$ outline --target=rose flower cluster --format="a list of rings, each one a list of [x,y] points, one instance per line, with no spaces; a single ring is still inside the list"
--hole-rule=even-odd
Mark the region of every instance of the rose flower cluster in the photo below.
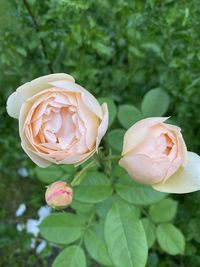
[[[19,120],[19,131],[22,148],[31,159],[39,166],[44,168],[53,163],[58,164],[81,164],[92,156],[98,149],[101,140],[108,128],[108,109],[106,103],[100,105],[96,98],[88,91],[76,83],[73,77],[67,74],[58,73],[45,76],[36,79],[21,86],[8,98],[7,105],[7,111],[10,116]],[[136,123],[125,133],[123,145],[122,157],[119,162],[120,166],[126,169],[129,175],[139,183],[148,184],[157,190],[170,193],[186,193],[195,191],[200,189],[200,158],[196,153],[188,152],[179,127],[165,123],[168,118],[158,117],[144,119]],[[52,185],[47,189],[46,196],[47,203],[54,207],[59,206],[66,206],[71,202],[72,196],[72,189],[64,182],[61,181]]]

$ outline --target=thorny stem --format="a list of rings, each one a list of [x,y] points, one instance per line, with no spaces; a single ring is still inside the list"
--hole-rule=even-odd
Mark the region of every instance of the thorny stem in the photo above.
[[[25,6],[31,18],[36,32],[39,33],[40,31],[39,25],[35,17],[27,0],[23,0]],[[44,40],[40,37],[39,38],[41,44],[42,50],[42,51],[44,59],[48,62],[48,57],[46,47]],[[54,72],[51,63],[48,63],[47,65],[50,72],[51,73],[53,73]]]
[[[90,168],[95,166],[97,164],[95,163],[97,162],[93,161],[91,162],[84,167],[81,171],[76,174],[78,175],[76,175],[71,183],[72,188],[74,186],[75,186],[79,185],[82,180],[84,179],[85,175],[84,175],[89,168],[90,170]]]
[[[106,157],[102,160],[106,160],[106,161],[110,159],[111,160],[118,160],[122,157],[119,155],[114,155],[110,156],[110,155]]]

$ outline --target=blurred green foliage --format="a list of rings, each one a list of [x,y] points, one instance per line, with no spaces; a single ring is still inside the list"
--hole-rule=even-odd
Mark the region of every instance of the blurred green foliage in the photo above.
[[[73,75],[77,81],[98,97],[111,97],[117,105],[132,104],[140,108],[142,99],[145,93],[154,88],[161,88],[170,94],[170,106],[167,113],[182,127],[184,136],[189,149],[200,153],[200,104],[200,81],[199,72],[200,60],[199,41],[200,37],[199,24],[200,9],[198,1],[154,0],[141,1],[137,0],[48,0],[43,1],[31,0],[15,0],[11,1],[1,0],[0,5],[0,148],[0,194],[1,206],[0,217],[1,221],[0,232],[3,237],[0,242],[1,256],[0,265],[16,267],[31,266],[47,266],[46,259],[35,255],[26,245],[26,237],[19,236],[16,230],[15,211],[20,203],[33,199],[39,199],[30,203],[31,212],[42,204],[43,186],[35,179],[34,174],[30,174],[30,179],[25,180],[18,175],[18,168],[25,167],[32,171],[33,164],[27,158],[20,147],[17,122],[6,114],[6,100],[9,94],[21,84],[39,76],[52,72],[64,72]],[[200,193],[195,193],[190,195],[174,196],[179,202],[178,214],[174,220],[185,235],[187,240],[185,256],[172,257],[161,252],[157,255],[152,249],[149,259],[149,267],[172,267],[196,267],[200,266],[200,257],[198,252],[200,248],[200,229],[199,225],[200,215],[199,207]],[[16,249],[19,243],[21,237],[20,247]]]

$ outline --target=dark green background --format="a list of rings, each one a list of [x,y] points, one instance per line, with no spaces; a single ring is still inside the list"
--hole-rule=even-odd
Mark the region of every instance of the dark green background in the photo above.
[[[31,266],[47,266],[46,255],[36,256],[33,251],[29,250],[29,239],[15,230],[17,220],[14,215],[16,209],[21,202],[26,202],[29,208],[28,218],[35,215],[37,209],[44,203],[43,196],[44,189],[38,181],[31,176],[31,169],[33,165],[20,148],[17,121],[8,117],[5,107],[7,96],[21,84],[39,76],[55,72],[64,72],[73,75],[78,82],[97,96],[111,96],[117,104],[127,103],[139,106],[144,95],[150,89],[159,87],[168,92],[171,98],[170,107],[167,115],[171,115],[182,129],[188,148],[200,154],[200,48],[200,9],[198,0],[156,0],[137,1],[131,0],[51,0],[47,1],[31,0],[27,2],[20,0],[7,1],[3,0],[0,4],[0,138],[0,197],[1,205],[0,246],[1,254],[0,265],[16,267]],[[198,192],[189,195],[173,196],[179,200],[179,211],[176,223],[185,234],[188,242],[185,256],[172,257],[161,253],[158,266],[163,267],[189,266],[196,267],[200,266],[200,257],[198,252],[200,248],[200,211],[199,206],[200,196]],[[30,172],[30,179],[20,178],[17,171],[22,166],[27,167]]]

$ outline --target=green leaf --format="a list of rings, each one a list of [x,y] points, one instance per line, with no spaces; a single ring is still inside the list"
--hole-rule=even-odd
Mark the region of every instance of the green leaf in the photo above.
[[[168,223],[164,223],[166,224],[161,224],[157,227],[157,231],[156,233],[158,242],[160,246],[163,250],[171,255],[183,254],[184,253],[185,245],[185,239],[181,231],[173,225]]]
[[[80,201],[80,202],[93,203],[97,203],[102,201],[111,195],[113,190],[110,182],[106,175],[100,172],[88,172],[79,186],[74,187],[74,199]]]
[[[156,228],[153,222],[152,222],[147,218],[143,218],[142,221],[143,226],[145,231],[147,240],[148,248],[151,248],[153,245],[156,239]]]
[[[146,238],[144,230],[141,221],[135,218],[134,214],[126,209],[121,208],[116,202],[107,214],[105,222],[105,231],[104,229],[106,243],[108,248],[108,251],[113,262],[115,267],[120,267],[124,266],[129,267],[144,267],[146,263],[147,259],[147,253],[148,251]]]
[[[198,217],[194,218],[190,218],[190,214],[188,214],[189,223],[188,221],[187,225],[184,225],[184,229],[188,240],[192,240],[193,238],[196,242],[200,243],[200,238],[199,223],[199,219]],[[195,200],[198,201],[198,200],[199,199]],[[187,208],[186,209],[187,211]]]
[[[49,184],[61,178],[63,174],[63,170],[58,166],[54,165],[52,165],[47,168],[43,169],[45,168],[36,167],[34,168],[34,172],[39,180],[45,183]]]
[[[1,1],[0,4],[0,32],[2,33],[11,29],[14,27],[14,30],[20,30],[16,27],[18,27],[18,25],[15,25],[18,23],[17,18],[16,10],[15,9],[13,3],[12,3],[8,1]],[[16,45],[15,50],[17,47]],[[20,47],[19,45],[18,47]],[[11,18],[13,19],[10,19]]]
[[[74,165],[68,164],[63,164],[58,166],[66,173],[74,173],[76,171],[76,167],[75,169]]]
[[[130,212],[134,214],[135,218],[139,219],[140,217],[140,209],[137,207],[127,202],[118,196],[116,195],[114,195],[97,204],[96,205],[96,209],[95,207],[96,213],[100,218],[104,220],[108,212],[113,204],[113,203],[117,203],[118,205],[124,209],[127,209],[129,213]]]
[[[54,182],[58,180],[68,180],[69,177],[71,177],[71,173],[75,172],[74,171],[74,167],[71,165],[52,165],[46,168],[35,167],[33,171],[34,171],[34,173],[40,181],[45,182],[43,183],[49,184]]]
[[[118,119],[122,126],[127,129],[132,126],[132,125],[138,121],[143,118],[143,116],[139,109],[132,105],[121,105],[120,107],[119,105],[118,115]]]
[[[167,194],[159,192],[155,190],[150,186],[145,185],[137,183],[131,178],[127,175],[122,176],[124,177],[119,178],[116,184],[116,191],[119,196],[126,201],[136,205],[149,205],[155,203],[159,201],[167,195]]]
[[[105,199],[105,200],[101,202],[96,204],[95,209],[96,213],[101,219],[105,219],[106,216],[108,211],[111,207],[113,203],[113,197],[111,196]]]
[[[144,43],[140,46],[142,46],[142,48],[153,51],[153,52],[157,54],[158,56],[163,57],[163,54],[161,49],[159,45],[155,43],[147,42],[149,43]]]
[[[85,254],[82,248],[78,246],[75,245],[73,246],[68,247],[61,252],[56,258],[53,263],[52,267],[86,267],[86,259]]]
[[[119,210],[121,210],[124,214],[128,214],[130,213],[133,219],[133,216],[135,220],[139,220],[140,216],[140,211],[139,207],[138,207],[134,205],[129,203],[121,198],[117,195],[114,195],[113,198],[113,203],[114,203],[118,206]]]
[[[177,210],[177,201],[174,200],[169,198],[167,198],[160,201],[160,202],[153,205],[149,208],[149,214],[151,218],[155,223],[166,222],[167,222],[173,219],[176,214]]]
[[[81,212],[86,213],[90,212],[94,207],[94,206],[95,205],[81,202],[78,201],[73,198],[73,200],[71,204],[70,203],[70,207],[71,207],[76,210]]]
[[[74,214],[70,213],[53,213],[44,219],[40,225],[40,230],[43,237],[49,241],[54,242],[60,244],[69,244],[74,241],[80,238],[83,233],[84,229],[84,225],[79,219],[79,217]]]
[[[197,248],[191,243],[187,242],[186,244],[185,253],[184,252],[185,256],[187,256],[191,257],[195,256],[196,253],[197,255]]]
[[[117,129],[110,131],[108,134],[107,138],[108,142],[111,147],[112,148],[117,151],[120,152],[122,151],[123,140],[125,132],[125,130],[121,129]]]
[[[147,267],[158,267],[159,260],[158,256],[155,252],[151,252],[150,254],[149,252],[148,261]]]
[[[76,211],[76,214],[79,219],[83,224],[88,224],[86,223],[90,220],[91,216],[92,213],[90,212],[86,212],[88,213],[84,212]]]
[[[113,123],[117,113],[117,108],[113,100],[109,97],[103,97],[98,99],[101,104],[106,103],[107,103],[108,107],[109,115],[109,126]]]
[[[154,116],[161,116],[165,114],[168,108],[170,101],[169,95],[166,92],[159,88],[155,88],[157,89],[153,89],[147,92],[144,97],[142,103],[141,108],[144,115],[145,116],[149,117]]]
[[[113,166],[112,171],[111,173],[113,177],[121,178],[119,177],[126,175],[127,173],[125,169],[120,166],[121,165],[115,164],[117,165]]]
[[[113,56],[114,51],[113,47],[109,46],[111,45],[106,45],[100,42],[99,42],[95,44],[95,49],[96,47],[97,52],[100,56],[104,55],[109,57],[109,58]]]
[[[94,223],[96,224],[91,225],[85,235],[84,240],[86,248],[93,259],[94,259],[101,264],[107,266],[112,266],[112,262],[108,253],[107,246],[106,248],[104,237],[104,230],[103,225],[99,223]]]

